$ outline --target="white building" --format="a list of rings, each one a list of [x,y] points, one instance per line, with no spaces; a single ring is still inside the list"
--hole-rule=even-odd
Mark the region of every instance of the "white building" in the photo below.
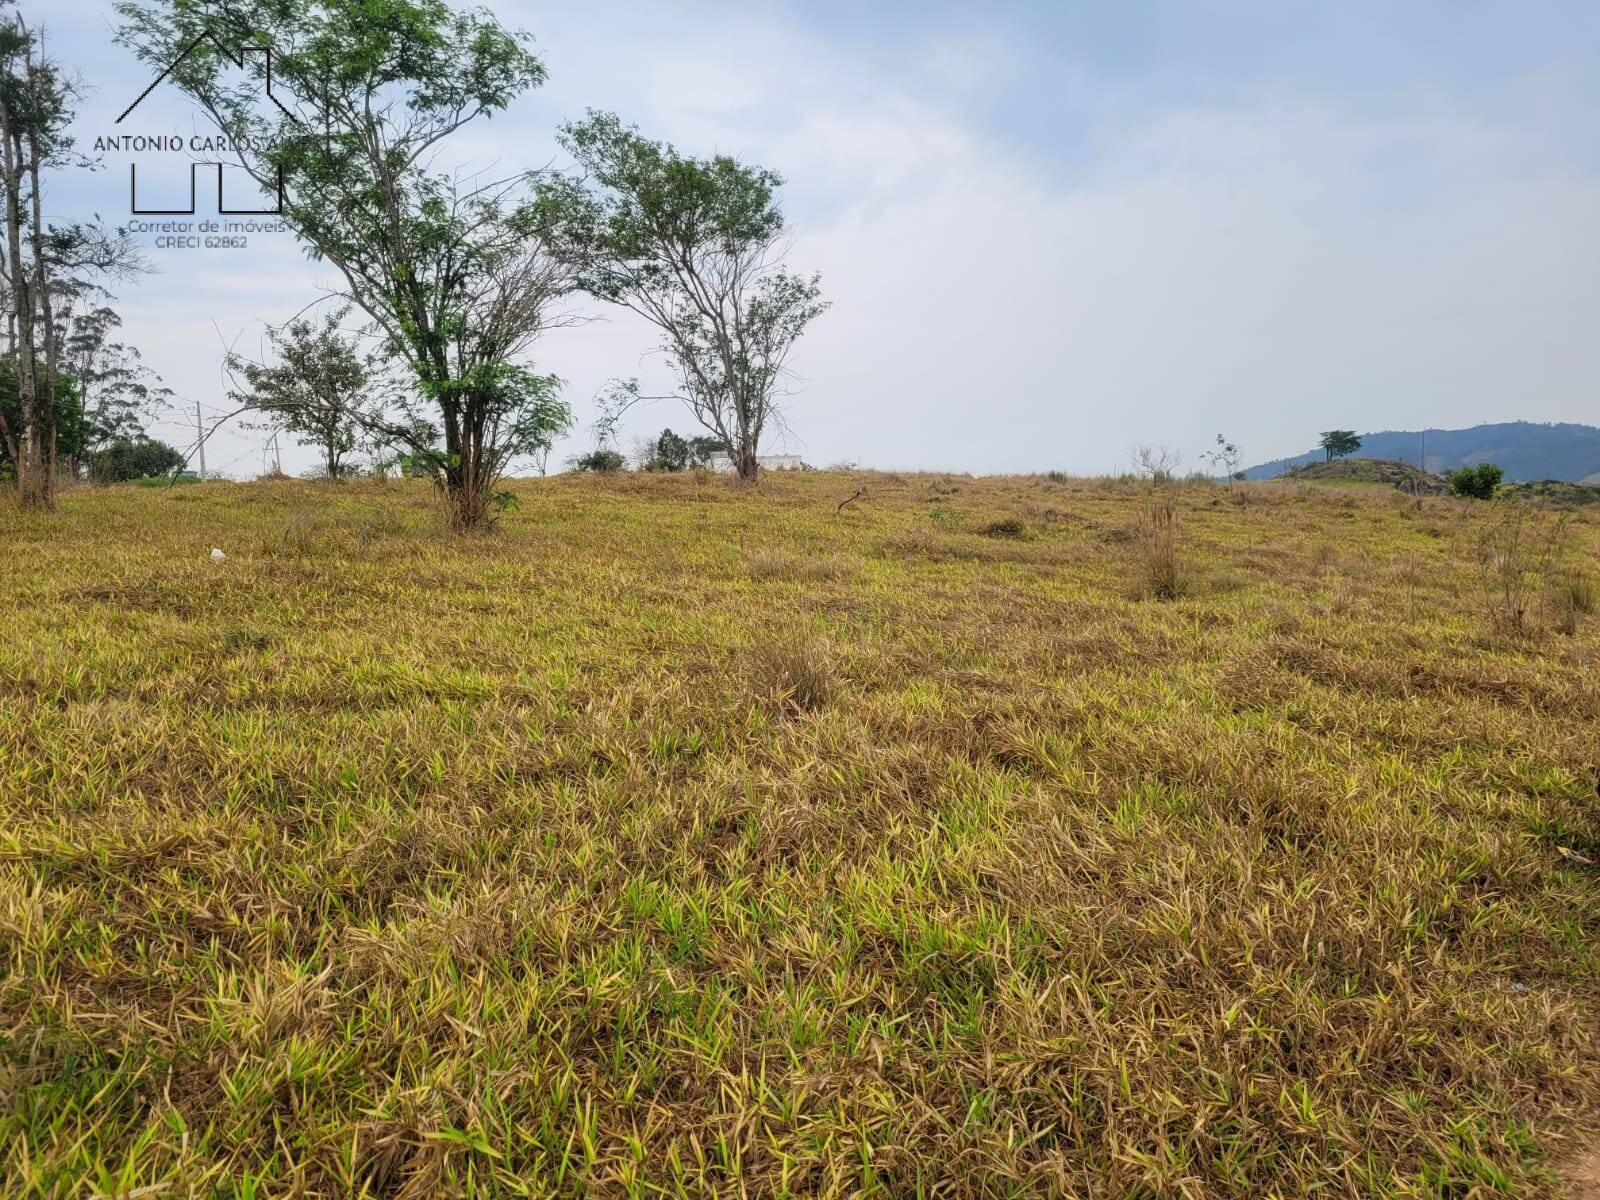
[[[760,470],[806,470],[806,465],[800,455],[786,454],[776,455],[758,456],[757,461]],[[724,453],[717,453],[710,456],[708,464],[711,470],[723,473],[732,473],[734,469],[731,457]]]

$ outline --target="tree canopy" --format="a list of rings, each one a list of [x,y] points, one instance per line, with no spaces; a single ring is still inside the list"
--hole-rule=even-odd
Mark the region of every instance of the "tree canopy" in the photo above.
[[[1361,448],[1362,440],[1352,430],[1332,430],[1321,433],[1319,446],[1324,449],[1327,461],[1353,454]]]
[[[760,439],[781,416],[779,402],[791,351],[805,328],[828,307],[820,295],[819,277],[797,275],[783,269],[787,230],[775,196],[783,181],[777,173],[722,155],[701,159],[684,155],[668,144],[647,138],[612,114],[591,112],[586,120],[563,127],[560,140],[584,173],[584,179],[545,179],[542,188],[542,227],[581,268],[581,283],[593,296],[631,308],[659,329],[662,348],[675,370],[682,398],[697,421],[730,452],[741,478],[755,479]],[[612,393],[625,404],[640,397],[636,383]]]
[[[322,467],[330,478],[338,478],[346,467],[346,456],[355,450],[369,424],[382,422],[374,390],[375,370],[367,357],[361,354],[356,340],[341,329],[349,309],[339,309],[318,320],[303,317],[268,332],[272,360],[264,362],[247,361],[237,354],[229,355],[228,366],[243,376],[245,386],[230,393],[232,399],[264,417],[269,428],[286,432],[304,444],[317,446],[322,458]]]
[[[112,483],[159,477],[178,470],[185,465],[184,455],[168,444],[142,436],[119,437],[112,439],[88,455],[89,474],[96,482]]]

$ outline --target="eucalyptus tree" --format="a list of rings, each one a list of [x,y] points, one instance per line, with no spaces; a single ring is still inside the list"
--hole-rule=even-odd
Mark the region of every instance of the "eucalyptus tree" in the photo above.
[[[313,259],[331,264],[340,278],[335,292],[367,313],[410,378],[381,431],[429,468],[444,488],[453,526],[470,529],[488,516],[494,482],[514,456],[539,453],[571,419],[554,376],[537,373],[523,358],[542,331],[572,319],[561,303],[577,287],[577,263],[551,253],[538,233],[531,173],[496,178],[441,164],[452,136],[476,121],[491,118],[546,76],[526,34],[506,30],[486,10],[457,11],[441,0],[386,0],[382,4],[328,0],[119,0],[120,38],[157,70],[173,66],[171,76],[231,142],[240,165],[264,188],[280,194],[282,217]],[[415,431],[437,426],[442,445]]]
[[[595,296],[630,308],[657,327],[686,404],[695,419],[728,450],[740,479],[756,479],[760,439],[780,419],[789,356],[804,329],[828,307],[820,295],[819,277],[794,274],[783,268],[789,242],[785,222],[777,203],[780,175],[724,155],[699,160],[644,136],[611,114],[591,112],[584,121],[564,126],[559,139],[584,173],[583,180],[548,179],[544,186],[546,230],[558,231],[572,261],[582,264],[584,287]],[[636,383],[628,383],[612,393],[612,404],[623,408],[640,397]]]
[[[62,377],[62,348],[56,304],[68,282],[83,276],[118,276],[144,269],[127,231],[108,231],[96,223],[49,224],[45,216],[46,173],[81,162],[70,133],[77,93],[75,82],[48,56],[42,35],[30,25],[14,2],[0,3],[0,235],[0,306],[4,319],[4,351],[16,403],[0,413],[0,444],[16,476],[19,499],[25,508],[50,508],[54,503],[57,452],[70,453],[83,439],[82,394]]]
[[[168,406],[174,394],[144,362],[138,349],[114,338],[123,321],[116,311],[104,303],[75,308],[74,303],[92,288],[74,288],[65,295],[56,321],[62,368],[75,382],[82,397],[86,434],[82,451],[70,457],[71,474],[76,475],[81,461],[91,459],[111,442],[139,442],[153,418]]]

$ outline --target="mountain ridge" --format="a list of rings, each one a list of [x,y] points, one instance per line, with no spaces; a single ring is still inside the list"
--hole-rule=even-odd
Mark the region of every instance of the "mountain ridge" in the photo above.
[[[1545,423],[1515,421],[1483,424],[1463,429],[1387,430],[1361,434],[1362,446],[1352,458],[1392,459],[1420,466],[1436,475],[1485,461],[1501,466],[1508,482],[1548,480],[1600,482],[1600,427],[1574,423]],[[1271,479],[1301,465],[1325,460],[1322,449],[1312,449],[1302,454],[1254,465],[1245,469],[1246,479]]]

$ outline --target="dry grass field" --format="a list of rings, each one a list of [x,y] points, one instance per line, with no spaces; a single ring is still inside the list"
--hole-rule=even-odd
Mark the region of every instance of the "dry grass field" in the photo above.
[[[754,494],[706,477],[571,477],[518,483],[519,505],[487,536],[449,538],[425,485],[273,483],[71,492],[55,518],[0,520],[0,1196],[694,1196],[1479,1197],[1563,1195],[1560,1168],[1600,1126],[1600,870],[1600,640],[1594,597],[1600,513],[1556,517],[1524,506],[1283,485],[1152,489],[1114,482],[816,473],[769,478]]]

